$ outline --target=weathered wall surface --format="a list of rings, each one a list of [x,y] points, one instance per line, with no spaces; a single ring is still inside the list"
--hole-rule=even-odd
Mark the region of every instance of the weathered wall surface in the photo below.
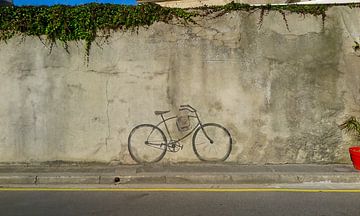
[[[280,13],[271,12],[264,17],[263,24],[259,27],[259,13],[233,12],[217,18],[204,18],[195,25],[170,24],[158,23],[146,29],[142,27],[138,32],[114,33],[107,43],[100,41],[101,47],[93,45],[88,66],[84,63],[83,44],[71,42],[68,54],[61,46],[53,48],[51,55],[38,38],[15,38],[0,45],[0,120],[0,162],[28,162],[62,160],[67,161],[88,161],[133,163],[127,149],[127,138],[130,131],[135,125],[142,123],[155,123],[160,120],[152,111],[171,109],[175,112],[180,104],[191,104],[198,109],[204,122],[217,122],[228,128],[234,138],[233,149],[228,161],[244,164],[251,163],[334,163],[350,162],[347,155],[348,139],[337,127],[344,119],[347,114],[360,114],[360,56],[352,47],[360,36],[360,10],[346,7],[334,7],[330,11],[323,27],[321,17],[287,14],[288,30]],[[184,149],[176,154],[168,153],[162,162],[198,161],[191,148],[191,138],[184,142]]]
[[[233,0],[165,0],[167,1],[159,0],[160,1],[154,0],[140,0],[136,1],[139,3],[148,2],[154,2],[164,7],[168,7],[187,8],[198,7],[207,6],[220,5],[224,5],[233,2],[237,3],[250,4],[276,4],[290,2],[286,0]],[[299,1],[295,0],[291,2],[300,2],[300,0]]]

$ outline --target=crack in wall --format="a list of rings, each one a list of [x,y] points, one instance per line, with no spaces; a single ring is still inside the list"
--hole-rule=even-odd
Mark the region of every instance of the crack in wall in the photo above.
[[[93,73],[105,75],[115,76],[120,74],[123,73],[125,73],[120,71],[108,70],[101,71],[90,69],[92,70],[88,70],[84,72],[91,73]]]
[[[33,140],[34,143],[32,144],[35,145],[37,144],[37,119],[36,106],[34,101],[32,99],[31,103],[33,114],[33,137],[34,135]]]
[[[107,137],[105,137],[105,146],[107,151],[108,142],[111,138],[110,137],[111,133],[110,128],[110,124],[109,111],[109,107],[111,100],[109,100],[108,92],[109,80],[110,79],[107,79],[106,84],[105,94],[106,96],[106,109],[107,125]]]

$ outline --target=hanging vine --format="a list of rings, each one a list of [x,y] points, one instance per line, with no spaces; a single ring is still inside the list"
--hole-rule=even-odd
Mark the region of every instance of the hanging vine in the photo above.
[[[310,14],[316,16],[321,16],[324,22],[327,9],[333,5],[280,5],[251,6],[247,4],[232,3],[221,6],[204,7],[188,9],[162,7],[153,3],[148,3],[135,6],[131,6],[107,4],[98,4],[94,3],[72,7],[70,6],[59,5],[48,7],[35,7],[31,6],[23,7],[8,6],[4,7],[0,7],[0,40],[6,41],[16,35],[33,36],[39,37],[44,36],[50,41],[52,45],[58,40],[64,43],[64,48],[68,51],[68,47],[67,43],[70,41],[85,41],[85,53],[88,60],[92,43],[98,36],[98,32],[109,32],[112,30],[135,30],[142,26],[146,27],[151,25],[156,22],[163,22],[167,23],[175,18],[184,21],[184,23],[195,22],[194,17],[210,14],[216,12],[220,12],[218,16],[225,14],[232,11],[239,11],[252,12],[261,9],[259,24],[261,27],[265,11],[276,11],[282,14],[286,24],[287,28],[289,28],[285,15],[285,11],[292,13],[304,14]],[[359,4],[351,4],[350,7],[359,7]]]

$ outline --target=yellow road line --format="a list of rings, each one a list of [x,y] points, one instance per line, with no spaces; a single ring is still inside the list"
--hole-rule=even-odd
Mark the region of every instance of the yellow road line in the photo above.
[[[61,191],[68,192],[72,191],[91,192],[295,192],[316,193],[322,192],[327,193],[360,193],[360,189],[302,189],[280,188],[0,188],[0,192],[3,191]]]

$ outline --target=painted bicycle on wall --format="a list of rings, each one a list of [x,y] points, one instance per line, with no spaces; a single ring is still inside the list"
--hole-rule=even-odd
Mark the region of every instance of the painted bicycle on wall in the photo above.
[[[180,105],[179,111],[184,114],[167,118],[163,115],[171,111],[155,111],[154,114],[160,116],[162,121],[155,125],[151,124],[141,124],[133,128],[128,137],[128,149],[132,159],[139,163],[151,163],[160,161],[165,155],[167,151],[172,152],[177,152],[183,148],[181,142],[192,134],[192,145],[195,155],[202,161],[212,161],[210,162],[224,161],[229,157],[232,147],[232,138],[228,130],[219,124],[215,123],[207,123],[203,124],[200,119],[196,109],[189,105]],[[169,128],[168,121],[172,119],[176,119],[176,126],[179,131],[186,134],[174,140]],[[191,128],[191,120],[195,121],[195,126]],[[167,137],[160,127],[163,126],[167,134]]]

